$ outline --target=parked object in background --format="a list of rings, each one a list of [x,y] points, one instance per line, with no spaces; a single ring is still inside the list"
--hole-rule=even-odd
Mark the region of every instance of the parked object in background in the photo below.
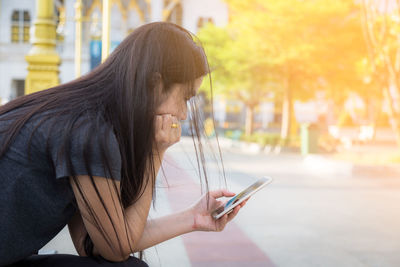
[[[365,126],[360,126],[360,131],[358,136],[358,140],[362,142],[365,142],[373,140],[374,134],[374,127],[369,125],[363,125]]]
[[[318,145],[319,133],[319,129],[318,125],[314,124],[304,124],[302,125],[301,126],[301,152],[304,156],[305,155],[312,153],[317,153],[319,152]]]

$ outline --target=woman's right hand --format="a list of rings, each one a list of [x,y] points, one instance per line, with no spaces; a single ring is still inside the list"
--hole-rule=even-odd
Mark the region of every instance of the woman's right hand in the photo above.
[[[181,126],[179,122],[178,118],[170,114],[164,114],[160,115],[156,115],[155,122],[155,139],[156,145],[155,149],[157,150],[156,153],[163,154],[167,149],[169,147],[178,142],[179,142],[181,135]]]
[[[238,205],[229,213],[224,215],[218,219],[214,219],[212,215],[215,210],[219,207],[223,206],[227,203],[217,199],[224,197],[233,197],[235,193],[225,190],[218,190],[214,191],[211,191],[205,194],[189,209],[189,213],[192,214],[193,218],[192,223],[193,221],[192,229],[198,231],[221,231],[225,228],[226,224],[232,220],[238,213],[241,208],[246,204],[248,198]]]

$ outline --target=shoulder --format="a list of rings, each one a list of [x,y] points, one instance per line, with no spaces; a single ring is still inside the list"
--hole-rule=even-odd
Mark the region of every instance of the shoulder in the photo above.
[[[119,181],[122,163],[118,140],[114,132],[112,125],[99,116],[84,115],[79,117],[75,116],[61,115],[63,116],[47,116],[35,118],[31,123],[32,127],[36,128],[41,137],[41,142],[48,152],[54,164],[57,178],[74,175],[93,175],[117,179]]]
[[[104,139],[109,139],[114,144],[118,143],[118,142],[114,133],[112,124],[104,120],[101,116],[88,114],[79,115],[75,114],[58,114],[53,111],[48,111],[43,113],[34,115],[27,123],[27,127],[38,132],[40,134],[46,139],[53,139],[52,141],[58,140],[73,141],[85,141],[86,138],[88,142],[93,142]]]

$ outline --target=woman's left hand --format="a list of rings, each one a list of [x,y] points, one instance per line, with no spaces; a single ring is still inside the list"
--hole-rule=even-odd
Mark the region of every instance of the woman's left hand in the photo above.
[[[235,194],[226,190],[218,190],[216,191],[211,191],[203,195],[198,202],[193,205],[190,209],[193,216],[193,226],[192,228],[196,231],[221,231],[225,228],[226,224],[234,218],[238,213],[241,208],[246,204],[247,200],[244,201],[233,209],[229,214],[225,214],[220,218],[216,220],[211,215],[214,210],[226,203],[216,199],[223,197],[233,197]],[[208,194],[209,202],[207,207],[207,205],[207,196]]]
[[[181,126],[177,117],[170,114],[164,114],[160,115],[156,115],[155,120],[155,132],[156,152],[162,154],[171,146],[179,141],[181,136]]]

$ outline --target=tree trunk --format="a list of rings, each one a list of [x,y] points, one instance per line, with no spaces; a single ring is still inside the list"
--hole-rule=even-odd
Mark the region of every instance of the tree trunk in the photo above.
[[[290,84],[288,84],[285,89],[283,100],[282,115],[281,136],[282,139],[287,139],[289,136],[291,132],[293,115],[293,108],[292,91],[290,87]]]
[[[247,135],[251,135],[253,133],[254,117],[254,108],[255,107],[246,105],[246,115],[245,130],[245,134]]]
[[[393,99],[391,96],[390,90],[389,87],[385,87],[384,89],[384,93],[385,97],[387,100],[389,108],[389,113],[390,123],[394,132],[396,137],[396,141],[399,147],[400,145],[400,115],[398,111],[396,111],[393,105]]]
[[[371,101],[368,103],[370,103],[369,113],[368,117],[373,131],[372,137],[372,141],[376,141],[376,136],[378,125],[379,120],[382,112],[382,100],[381,100],[379,101],[378,101],[371,103]]]

